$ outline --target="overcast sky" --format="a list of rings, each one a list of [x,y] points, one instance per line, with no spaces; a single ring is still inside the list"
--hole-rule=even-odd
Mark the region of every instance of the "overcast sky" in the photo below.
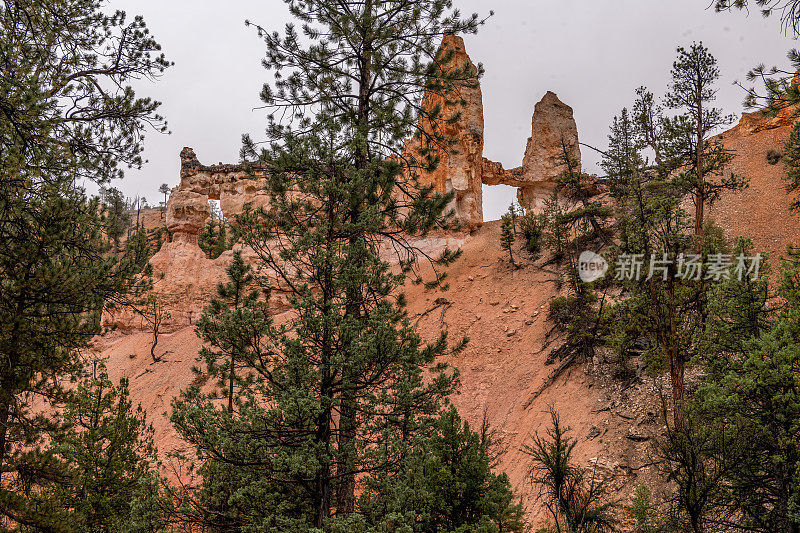
[[[550,89],[573,108],[581,142],[605,148],[609,122],[622,107],[631,105],[636,87],[646,84],[657,96],[664,93],[676,47],[701,39],[718,59],[722,75],[717,104],[728,113],[742,113],[743,91],[732,83],[745,80],[746,71],[758,63],[786,66],[785,53],[797,43],[782,34],[778,18],[764,19],[756,12],[714,13],[707,0],[455,0],[463,13],[496,11],[477,35],[464,38],[472,61],[483,63],[486,73],[482,81],[485,122],[485,157],[502,163],[507,169],[521,164],[535,103]],[[157,83],[136,85],[139,92],[164,102],[161,110],[169,122],[170,135],[148,134],[145,153],[149,163],[117,184],[127,195],[142,194],[155,205],[160,183],[176,186],[179,181],[179,152],[183,146],[193,147],[201,163],[237,162],[241,136],[245,131],[261,138],[266,114],[259,108],[258,93],[267,76],[260,64],[264,49],[254,30],[244,27],[245,18],[279,31],[289,19],[283,0],[111,0],[111,7],[126,10],[129,15],[142,14],[167,55],[175,64]],[[484,219],[497,219],[515,197],[513,188],[484,186]],[[597,155],[583,148],[584,168],[597,172]]]

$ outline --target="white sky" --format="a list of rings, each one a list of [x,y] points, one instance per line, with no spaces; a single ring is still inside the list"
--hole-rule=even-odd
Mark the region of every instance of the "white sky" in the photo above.
[[[467,50],[473,61],[483,63],[486,73],[482,81],[485,122],[485,156],[510,168],[521,164],[534,105],[548,89],[556,92],[561,100],[573,107],[581,141],[603,149],[611,119],[622,107],[631,105],[636,87],[646,85],[657,95],[664,94],[676,47],[701,39],[718,59],[722,76],[717,104],[728,113],[741,113],[744,93],[732,82],[745,79],[747,70],[759,63],[786,67],[785,53],[797,43],[782,34],[778,18],[764,19],[755,11],[716,14],[708,7],[712,0],[454,0],[464,13],[496,11],[477,35],[465,37]],[[130,16],[142,14],[167,55],[175,64],[156,84],[137,84],[138,93],[163,101],[161,112],[168,119],[171,136],[149,132],[144,153],[150,162],[139,171],[131,170],[118,186],[128,195],[142,194],[156,205],[160,183],[176,186],[179,180],[179,152],[183,146],[193,147],[201,163],[238,162],[241,134],[247,132],[260,139],[265,123],[265,112],[259,109],[258,95],[267,74],[260,64],[264,49],[254,30],[243,27],[245,18],[279,32],[290,18],[283,0],[229,0],[225,2],[198,0],[111,0],[109,7],[126,10]],[[515,197],[512,187],[484,187],[484,220],[497,219]],[[596,154],[583,147],[584,169],[598,171]]]

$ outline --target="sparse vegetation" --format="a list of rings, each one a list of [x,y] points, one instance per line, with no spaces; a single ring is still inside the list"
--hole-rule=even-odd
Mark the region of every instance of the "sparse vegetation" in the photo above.
[[[534,261],[540,257],[542,248],[542,239],[544,223],[543,217],[534,213],[533,211],[529,211],[522,214],[520,218],[520,231],[524,240],[524,248]]]
[[[517,266],[514,259],[513,252],[516,239],[516,218],[513,205],[509,208],[509,212],[503,215],[501,221],[501,247],[508,253],[510,263],[515,269]]]
[[[228,236],[228,226],[227,222],[219,218],[211,217],[200,231],[198,240],[198,244],[210,259],[216,259],[224,252],[232,248],[233,244],[233,239]]]
[[[551,425],[546,430],[545,435],[535,435],[532,444],[525,446],[523,450],[529,457],[531,462],[529,480],[540,490],[539,497],[549,514],[555,530],[582,533],[613,531],[618,523],[613,514],[616,503],[607,498],[607,488],[605,482],[597,476],[597,471],[588,471],[574,464],[572,455],[577,441],[568,436],[569,428],[563,425],[558,414],[551,409]]]

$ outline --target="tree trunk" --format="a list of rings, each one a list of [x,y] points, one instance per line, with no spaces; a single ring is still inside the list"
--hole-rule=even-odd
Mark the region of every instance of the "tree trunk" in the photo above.
[[[698,93],[697,100],[697,130],[695,162],[695,172],[697,180],[697,190],[695,194],[695,235],[699,237],[702,236],[703,229],[705,190],[705,186],[703,170],[703,142],[704,132],[702,95]],[[700,93],[702,89],[702,84],[697,92]],[[703,82],[698,81],[699,85]]]
[[[331,427],[331,409],[324,405],[317,418],[316,441],[324,446],[324,457],[321,457],[320,465],[315,476],[314,501],[314,526],[323,530],[326,522],[330,518],[331,504],[331,478],[330,455]],[[323,369],[323,385],[321,389],[320,399],[325,403],[330,394],[330,369]]]
[[[336,493],[337,513],[344,514],[353,512],[355,508],[355,466],[356,460],[353,444],[357,434],[356,409],[355,400],[347,390],[349,384],[347,373],[343,372],[343,387],[345,391],[342,396],[339,422],[337,472],[338,484]],[[371,71],[371,54],[373,50],[372,37],[372,16],[373,4],[372,0],[366,0],[364,7],[361,36],[363,43],[359,73],[359,86],[356,129],[359,137],[354,155],[355,168],[365,170],[369,164],[368,138],[369,134]],[[360,289],[350,286],[346,294],[345,315],[351,317],[359,317],[361,313],[361,303],[362,295]],[[356,223],[360,215],[362,196],[354,193],[349,215],[351,223]],[[349,242],[352,251],[358,242],[366,239],[362,233],[356,233],[349,236]]]
[[[2,480],[5,466],[8,426],[8,422],[10,411],[10,402],[3,396],[0,406],[0,488],[2,488]]]
[[[234,385],[234,379],[235,359],[232,351],[231,355],[229,371],[228,398],[228,412],[231,413],[233,412],[233,401],[234,395],[233,391]]]
[[[353,447],[356,435],[356,423],[355,419],[356,413],[355,402],[350,392],[343,395],[340,416],[340,425],[338,439],[337,477],[339,481],[336,492],[336,500],[337,514],[348,514],[355,511],[355,451]]]
[[[674,278],[670,276],[668,287],[669,310],[668,317],[669,322],[668,327],[669,334],[666,340],[668,357],[670,365],[670,373],[673,403],[673,422],[676,430],[681,430],[684,426],[683,408],[684,402],[684,384],[685,362],[681,349],[677,341],[678,336],[676,311],[674,303],[675,301],[675,293]]]
[[[677,353],[677,346],[670,346],[671,353],[670,358],[670,373],[672,392],[673,416],[673,422],[676,431],[681,431],[684,427],[684,418],[683,410],[685,395],[685,382],[684,378],[685,370],[685,363],[679,353]]]

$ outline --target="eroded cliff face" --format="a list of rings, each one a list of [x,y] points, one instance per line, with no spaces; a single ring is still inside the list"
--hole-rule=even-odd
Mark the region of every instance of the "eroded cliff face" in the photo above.
[[[476,73],[459,83],[448,95],[429,91],[423,98],[422,107],[428,112],[440,107],[444,119],[455,116],[458,120],[437,122],[441,132],[454,143],[434,150],[440,165],[432,172],[422,172],[417,176],[421,185],[432,185],[440,193],[454,193],[452,208],[460,224],[460,231],[435,235],[416,243],[423,250],[434,255],[446,246],[459,247],[483,224],[482,186],[502,184],[518,187],[519,203],[529,209],[538,209],[555,188],[555,180],[565,170],[563,154],[567,153],[575,165],[580,168],[577,126],[571,108],[550,91],[536,104],[532,118],[532,128],[521,167],[505,170],[502,164],[483,158],[484,140],[483,98],[476,67],[467,53],[463,39],[448,34],[443,40],[438,53],[453,55],[446,67]],[[154,292],[169,316],[162,326],[162,331],[173,331],[193,324],[215,293],[217,283],[224,280],[224,271],[232,255],[230,251],[214,260],[207,258],[198,245],[199,232],[210,216],[209,200],[219,200],[222,212],[227,218],[239,213],[249,204],[254,208],[269,207],[265,170],[236,164],[203,165],[191,147],[186,147],[180,153],[181,165],[179,185],[173,189],[167,203],[166,224],[173,238],[151,260],[154,270]],[[148,328],[143,318],[129,311],[122,310],[106,316],[106,323],[116,325],[124,331]],[[420,153],[425,134],[409,139],[405,147],[406,152]],[[418,129],[430,133],[433,126],[423,115]]]
[[[452,206],[458,220],[470,232],[483,224],[482,195],[482,177],[484,134],[484,123],[482,94],[476,68],[466,51],[463,39],[452,35],[446,35],[440,47],[438,55],[453,54],[445,68],[455,71],[474,72],[475,76],[458,83],[452,92],[443,94],[427,91],[422,102],[423,114],[418,127],[423,134],[408,141],[404,150],[418,159],[422,159],[421,149],[429,147],[426,134],[431,134],[436,126],[438,133],[452,140],[454,144],[444,147],[437,147],[432,150],[439,159],[439,165],[434,172],[421,172],[418,177],[422,186],[432,185],[438,193],[454,193]],[[437,108],[441,109],[441,120],[434,126],[424,116]],[[457,120],[448,123],[449,118],[458,116]],[[455,105],[448,106],[448,102],[460,102]]]
[[[199,232],[210,215],[209,200],[219,200],[222,212],[227,216],[242,212],[245,205],[250,204],[253,208],[267,207],[269,203],[263,173],[260,169],[247,169],[241,165],[223,164],[208,166],[201,164],[191,148],[185,147],[180,154],[181,164],[180,183],[172,192],[167,203],[166,225],[173,236],[173,240],[197,244]]]

